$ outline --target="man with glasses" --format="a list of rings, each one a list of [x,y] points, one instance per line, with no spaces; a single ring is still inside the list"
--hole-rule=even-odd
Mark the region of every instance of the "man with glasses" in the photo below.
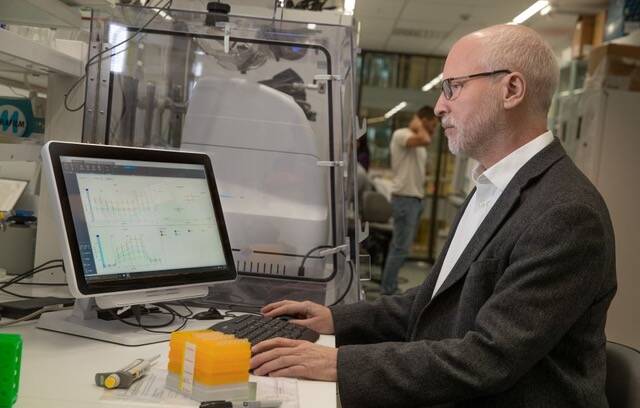
[[[590,181],[578,170],[546,126],[547,113],[558,81],[558,68],[552,50],[531,28],[502,24],[472,33],[454,44],[445,63],[441,95],[435,107],[453,154],[464,154],[479,162],[472,175],[476,185],[461,207],[444,248],[424,284],[402,295],[382,297],[378,302],[326,307],[308,302],[279,302],[263,308],[267,315],[298,314],[298,323],[336,336],[337,350],[294,340],[274,339],[254,346],[253,373],[338,381],[342,408],[361,407],[608,407],[605,391],[606,361],[604,332],[607,310],[616,290],[614,238],[606,205]]]
[[[383,295],[390,295],[398,292],[397,277],[400,269],[409,253],[423,208],[424,186],[426,178],[427,148],[430,143],[438,121],[431,106],[424,106],[418,110],[412,118],[408,128],[397,129],[393,134],[390,145],[391,159],[391,167],[393,172],[391,201],[393,222],[393,234],[382,275],[381,290]]]

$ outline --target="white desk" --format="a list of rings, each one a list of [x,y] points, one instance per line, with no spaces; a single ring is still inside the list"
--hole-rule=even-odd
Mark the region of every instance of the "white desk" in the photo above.
[[[166,367],[169,342],[139,347],[126,347],[43,330],[35,328],[35,320],[0,329],[0,333],[17,333],[22,335],[23,347],[20,388],[18,401],[14,408],[59,408],[113,407],[115,403],[99,400],[105,390],[94,385],[94,374],[98,372],[114,370],[124,366],[137,358],[161,354],[161,359],[157,367]],[[336,383],[299,380],[298,385],[300,408],[335,408],[337,404]],[[213,322],[191,321],[185,329],[209,327]],[[319,344],[334,346],[334,336],[321,336]]]

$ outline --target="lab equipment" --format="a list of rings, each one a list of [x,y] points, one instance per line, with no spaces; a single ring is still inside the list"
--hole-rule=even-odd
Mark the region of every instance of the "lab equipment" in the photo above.
[[[118,6],[105,10],[93,10],[90,35],[96,39],[96,48],[90,48],[90,58],[113,44],[112,38],[132,38],[117,55],[103,54],[104,60],[89,67],[84,124],[84,142],[175,148],[203,152],[213,157],[222,205],[228,225],[233,258],[240,279],[211,287],[207,305],[257,307],[284,298],[330,304],[338,300],[352,303],[359,298],[358,244],[361,225],[349,215],[358,213],[355,192],[355,139],[363,131],[356,126],[354,88],[355,35],[352,18],[330,13],[291,14],[290,18],[274,20],[229,14],[222,20],[211,19],[208,13],[172,9],[165,12],[171,19],[151,18],[152,9]],[[327,246],[334,252],[305,254],[319,246]],[[305,259],[303,277],[297,272]]]
[[[19,388],[19,384],[22,352],[22,339],[20,335],[14,334],[0,334],[0,407],[10,407],[16,402]]]
[[[37,194],[40,176],[39,153],[39,146],[15,144],[2,144],[0,148],[0,269],[5,269],[8,274],[15,275],[31,269],[34,264],[35,241],[36,235],[35,222],[31,222],[30,225],[16,223],[12,217],[18,213],[28,212],[37,215]],[[2,211],[6,211],[3,216]]]
[[[250,394],[249,379],[250,345],[246,339],[238,339],[231,335],[207,330],[203,331],[180,331],[171,334],[167,381],[167,388],[184,394],[194,399],[201,401],[216,399],[248,399]]]
[[[42,149],[46,178],[54,197],[53,203],[61,238],[62,254],[70,290],[76,301],[73,312],[58,312],[43,314],[37,326],[41,328],[126,345],[148,344],[168,340],[168,334],[145,331],[142,324],[126,326],[120,321],[100,319],[96,309],[124,308],[132,305],[149,304],[204,296],[210,284],[234,279],[236,274],[211,162],[204,154],[57,142],[49,142]],[[156,319],[154,326],[165,316],[149,315],[144,318]]]
[[[148,359],[138,358],[131,363],[115,372],[96,373],[95,378],[96,385],[109,389],[114,389],[118,388],[127,389],[136,381],[143,377],[146,373],[157,361],[160,356],[159,354]]]
[[[314,342],[318,340],[320,334],[310,329],[293,323],[280,318],[273,318],[259,315],[245,314],[216,324],[210,327],[210,329],[233,335],[240,338],[245,338],[253,345],[265,340],[278,337],[303,340]]]

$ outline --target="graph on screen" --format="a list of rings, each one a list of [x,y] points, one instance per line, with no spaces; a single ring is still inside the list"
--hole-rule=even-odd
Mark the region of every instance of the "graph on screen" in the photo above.
[[[207,181],[203,178],[181,178],[81,173],[77,175],[79,191],[98,275],[105,274],[140,272],[154,270],[186,268],[225,263]]]

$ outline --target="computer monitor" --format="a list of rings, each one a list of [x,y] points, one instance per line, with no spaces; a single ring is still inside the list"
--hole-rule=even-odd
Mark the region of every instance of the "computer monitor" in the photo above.
[[[108,309],[133,305],[158,303],[205,296],[211,283],[235,280],[236,272],[211,163],[207,154],[173,151],[58,142],[46,143],[42,150],[43,170],[53,196],[52,203],[60,234],[63,258],[69,290],[77,300],[74,312],[64,311],[43,314],[37,327],[128,345],[147,344],[166,340],[168,335],[140,330],[117,321],[108,321],[97,318],[97,309]]]

